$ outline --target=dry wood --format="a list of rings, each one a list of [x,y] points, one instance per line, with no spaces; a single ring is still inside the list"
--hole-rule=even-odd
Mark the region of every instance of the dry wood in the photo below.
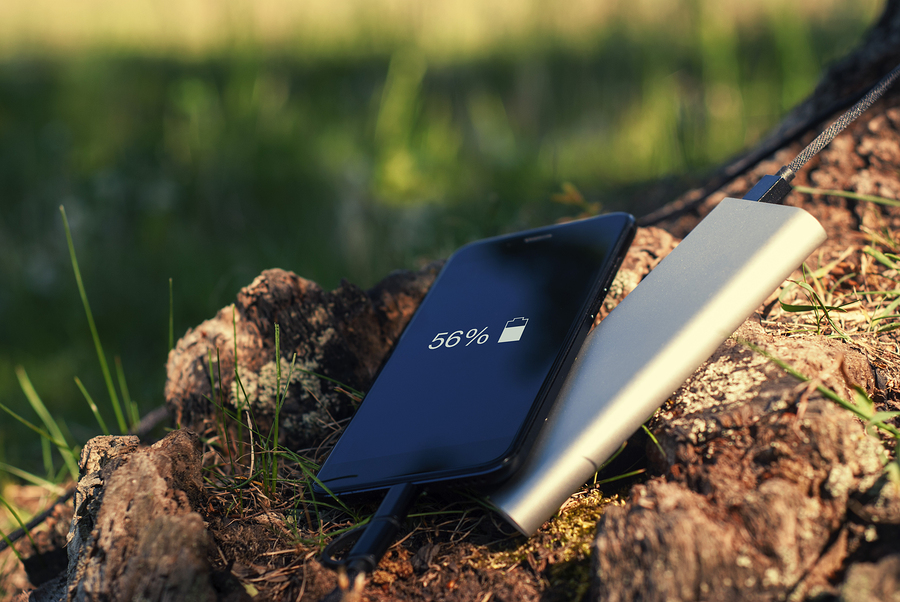
[[[200,446],[196,435],[180,429],[151,447],[137,450],[137,437],[96,437],[85,446],[81,460],[81,476],[76,495],[76,513],[70,534],[67,591],[69,601],[196,600],[241,599],[240,591],[217,592],[209,562],[210,540],[203,519],[197,510],[202,508],[205,496],[200,471]]]

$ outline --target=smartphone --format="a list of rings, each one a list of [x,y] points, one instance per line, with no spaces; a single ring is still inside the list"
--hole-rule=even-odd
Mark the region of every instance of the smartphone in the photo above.
[[[400,483],[457,482],[464,479],[480,483],[498,483],[513,472],[544,419],[635,233],[634,217],[624,213],[611,214],[470,243],[452,254],[408,324],[357,411],[316,476],[329,492],[339,494],[378,490]]]

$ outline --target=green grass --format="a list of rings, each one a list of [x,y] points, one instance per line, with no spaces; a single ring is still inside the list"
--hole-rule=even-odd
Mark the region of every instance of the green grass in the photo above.
[[[894,207],[900,206],[900,201],[879,196],[859,194],[851,191],[847,191],[815,188],[803,186],[793,186],[793,189],[799,192],[816,195],[833,196],[863,201]]]
[[[821,283],[821,276],[829,271],[828,266],[812,272],[804,262],[802,269],[804,280],[800,281],[790,281],[790,286],[785,287],[779,295],[779,303],[782,310],[789,313],[812,313],[816,325],[811,329],[801,329],[800,332],[813,332],[817,334],[824,334],[829,327],[828,335],[846,339],[848,335],[840,328],[833,318],[833,314],[846,312],[845,306],[851,304],[851,300],[840,305],[833,305],[834,287],[826,292]],[[807,300],[807,304],[791,303],[784,302],[783,298],[791,293],[795,286]]]
[[[826,285],[825,282],[835,268],[853,256],[858,250],[851,246],[829,263],[823,264],[820,255],[818,269],[810,270],[805,263],[802,267],[803,280],[790,282],[779,294],[779,306],[783,311],[793,314],[812,314],[814,325],[800,325],[795,332],[812,332],[849,341],[854,337],[839,324],[841,315],[860,308],[865,314],[863,331],[878,335],[900,329],[900,287],[896,275],[900,268],[900,256],[897,252],[900,247],[893,232],[886,228],[879,232],[862,227],[871,238],[871,244],[864,246],[860,251],[874,261],[875,273],[887,283],[885,290],[871,290],[853,283],[851,291],[847,286],[859,274],[855,272],[843,274]],[[900,202],[888,198],[845,191],[795,186],[794,190],[807,194],[836,197],[887,206],[899,206]],[[854,320],[849,330],[859,330],[859,320]],[[797,292],[805,298],[806,303],[798,303]]]
[[[263,432],[254,416],[255,399],[248,395],[242,384],[236,345],[234,351],[235,404],[228,403],[222,383],[218,348],[216,352],[216,368],[213,367],[212,350],[209,351],[208,364],[212,397],[208,400],[218,409],[215,436],[205,442],[220,459],[205,467],[205,479],[212,495],[223,508],[226,516],[236,512],[242,515],[248,507],[278,508],[294,519],[290,523],[300,544],[323,547],[328,539],[368,521],[340,499],[332,496],[331,501],[316,500],[312,487],[316,484],[328,493],[328,488],[315,476],[318,468],[311,460],[281,446],[278,441],[279,417],[291,381],[296,355],[292,359],[286,377],[282,382],[281,368],[280,327],[275,324],[276,397],[273,422],[268,432]],[[341,514],[350,521],[352,526],[347,528],[336,527],[321,515],[322,511]],[[311,531],[317,535],[314,539],[300,535]],[[238,339],[233,311],[234,340]],[[307,526],[304,530],[299,524],[304,521]],[[299,471],[301,477],[291,476]],[[285,470],[290,465],[290,474]]]
[[[112,381],[107,361],[97,330],[83,283],[80,271],[68,221],[64,207],[60,205],[59,209],[62,217],[72,265],[82,304],[84,308],[91,335],[100,365],[103,376],[120,431],[124,434],[128,429],[119,399]],[[123,392],[127,392],[124,386],[124,377],[120,377],[120,382],[123,386]],[[89,404],[94,408],[93,402],[89,398]],[[99,415],[95,413],[99,421]]]
[[[322,530],[324,522],[319,516],[320,508],[344,511],[355,523],[360,520],[358,515],[338,498],[333,497],[334,503],[317,501],[312,490],[314,482],[328,493],[328,488],[315,477],[318,467],[311,460],[281,446],[278,440],[280,412],[284,404],[295,368],[296,353],[292,358],[283,381],[281,369],[280,325],[275,324],[276,394],[272,424],[267,433],[262,431],[253,413],[257,400],[248,394],[241,380],[238,355],[236,313],[232,307],[235,400],[233,404],[227,400],[222,378],[218,349],[216,349],[216,365],[213,367],[212,350],[208,350],[208,365],[211,395],[208,399],[217,409],[215,435],[205,443],[217,453],[220,460],[206,467],[206,479],[213,491],[231,500],[227,505],[226,514],[234,510],[243,512],[245,505],[252,502],[257,495],[267,500],[266,504],[280,503],[285,499],[296,502],[290,514],[303,517],[309,526],[318,525],[319,531],[317,545],[324,545],[326,534]],[[283,469],[286,464],[303,475],[298,479],[286,475]],[[358,393],[354,389],[337,383],[349,392]],[[315,375],[333,382],[338,382],[327,377]],[[258,492],[253,491],[258,484]]]
[[[786,321],[775,319],[774,323],[795,323],[790,333],[808,333],[842,339],[854,347],[863,351],[874,362],[893,362],[896,358],[895,345],[881,335],[900,328],[900,290],[897,286],[897,273],[900,268],[900,257],[895,233],[886,227],[877,232],[862,228],[870,237],[870,244],[863,247],[850,246],[827,264],[819,254],[817,270],[810,270],[805,262],[802,268],[803,280],[792,281],[778,294],[781,311],[794,315]],[[892,443],[881,451],[886,475],[900,485],[900,429],[896,425],[900,411],[879,411],[875,402],[860,385],[849,382],[853,399],[847,399],[814,380],[816,392],[854,415],[864,423],[869,434],[880,432]],[[865,203],[892,206],[900,204],[896,200],[846,191],[821,189],[796,186],[794,190],[807,194],[844,198]],[[814,381],[782,359],[747,341],[740,341],[803,383]],[[803,314],[811,315],[814,324],[802,323]],[[858,314],[845,321],[837,316],[852,313]],[[895,287],[889,290],[872,290],[885,284]],[[798,293],[808,301],[804,305],[796,301]]]
[[[39,427],[1,403],[0,408],[7,416],[40,436],[41,447],[46,479],[19,467],[0,462],[0,467],[7,478],[0,482],[1,487],[10,475],[44,488],[50,492],[58,493],[60,489],[59,483],[77,481],[79,477],[79,467],[76,458],[80,452],[80,445],[72,443],[64,421],[52,415],[35,389],[24,367],[20,365],[15,369],[20,388],[32,410],[43,424],[44,428]],[[77,281],[82,303],[103,374],[109,387],[111,404],[116,411],[122,433],[128,431],[111,378],[83,284],[68,222],[64,208],[60,206],[73,272]],[[95,402],[79,378],[75,377],[73,381],[82,394],[103,433],[110,434]],[[116,364],[120,387],[127,407],[132,408],[133,425],[140,419],[130,401],[123,371],[117,357]],[[26,528],[13,505],[0,494],[0,502],[25,532],[36,549],[31,533]],[[56,472],[50,446],[55,446],[63,464],[63,468]],[[8,537],[4,534],[3,539],[11,546]],[[13,550],[18,558],[19,553]]]
[[[845,399],[832,390],[821,384],[817,384],[815,390],[834,403],[858,417],[869,427],[880,430],[888,434],[900,443],[900,429],[886,421],[900,415],[898,411],[884,412],[876,411],[874,402],[859,385],[851,384],[853,389],[854,397],[852,401]],[[742,343],[780,367],[784,371],[801,382],[811,382],[811,378],[803,374],[788,363],[749,341],[741,341]]]

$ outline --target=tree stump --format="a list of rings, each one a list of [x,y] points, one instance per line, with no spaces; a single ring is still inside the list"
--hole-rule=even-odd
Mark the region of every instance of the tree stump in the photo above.
[[[494,591],[499,599],[569,599],[579,590],[593,600],[758,600],[857,599],[890,591],[898,579],[900,490],[883,472],[884,446],[860,421],[747,345],[759,346],[847,400],[862,390],[884,410],[900,409],[900,366],[896,334],[863,329],[838,339],[782,309],[775,295],[678,390],[649,424],[659,444],[647,444],[655,477],[632,488],[621,504],[590,505],[590,489],[578,496],[530,542],[518,545],[525,555],[498,570],[496,556],[473,544],[442,545],[430,563],[412,563],[424,550],[435,551],[434,544],[415,538],[389,555],[366,594],[371,599],[472,599]],[[167,401],[183,423],[202,430],[211,420],[210,398],[237,404],[232,374],[236,331],[239,372],[253,394],[249,395],[256,415],[271,415],[274,322],[282,327],[284,363],[296,351],[300,366],[345,384],[292,383],[278,439],[293,449],[328,447],[355,403],[346,388],[364,390],[438,270],[434,266],[425,272],[392,277],[367,294],[346,283],[330,294],[288,272],[268,271],[240,293],[234,311],[228,308],[187,335],[170,357]],[[754,181],[789,161],[832,115],[808,120],[872,84],[900,54],[886,40],[900,39],[900,3],[890,2],[864,48],[830,70],[812,99],[788,116],[773,154],[747,166],[711,192],[686,194],[657,228],[640,228],[601,314],[601,320],[678,242],[718,201],[726,196],[741,197]],[[798,174],[794,184],[900,198],[900,92],[891,92]],[[828,195],[809,196],[792,192],[786,202],[810,211],[825,226],[830,238],[810,261],[830,287],[884,288],[894,276],[862,251],[875,233],[900,230],[900,209]],[[598,525],[590,549],[590,568],[582,574],[569,565],[585,555],[558,552],[560,532],[573,537],[569,519],[577,513],[579,524]],[[549,578],[564,567],[577,577],[567,586]],[[209,362],[209,349],[219,349],[218,364]],[[482,565],[470,559],[487,556],[493,559]],[[504,538],[495,528],[487,540]]]

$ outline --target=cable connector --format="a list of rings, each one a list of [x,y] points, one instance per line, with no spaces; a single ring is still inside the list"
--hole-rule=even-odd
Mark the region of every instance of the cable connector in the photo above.
[[[784,166],[774,175],[764,175],[751,190],[743,197],[743,200],[756,201],[764,203],[777,204],[782,204],[785,197],[791,192],[792,188],[789,182],[794,178],[794,173],[790,170],[788,166]]]
[[[419,490],[418,486],[408,483],[404,483],[392,486],[378,509],[369,522],[343,534],[334,540],[324,549],[320,560],[324,565],[336,569],[344,566],[352,582],[357,574],[367,574],[373,571],[384,554],[393,542]],[[353,546],[344,559],[338,560],[333,556],[349,547]]]

